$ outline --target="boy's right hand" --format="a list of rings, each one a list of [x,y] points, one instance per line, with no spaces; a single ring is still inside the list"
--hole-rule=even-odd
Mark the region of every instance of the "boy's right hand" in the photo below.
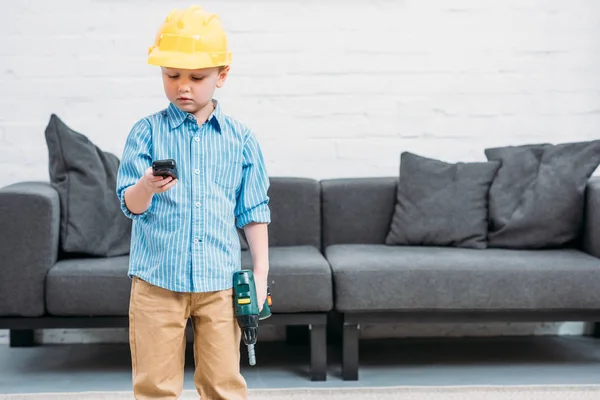
[[[144,174],[140,180],[142,184],[145,189],[152,193],[160,193],[165,192],[169,190],[174,187],[178,180],[171,177],[153,176],[153,172],[151,167],[146,170]]]

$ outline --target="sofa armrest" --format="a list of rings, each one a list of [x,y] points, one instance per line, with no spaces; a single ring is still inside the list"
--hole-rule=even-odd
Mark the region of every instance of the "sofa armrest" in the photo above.
[[[59,195],[49,183],[41,182],[23,182],[0,188],[0,316],[22,316],[35,317],[45,314],[45,280],[47,272],[56,262],[59,243],[60,211]]]
[[[592,177],[588,182],[586,190],[586,196],[584,216],[584,224],[583,247],[586,252],[600,258],[600,177]]]

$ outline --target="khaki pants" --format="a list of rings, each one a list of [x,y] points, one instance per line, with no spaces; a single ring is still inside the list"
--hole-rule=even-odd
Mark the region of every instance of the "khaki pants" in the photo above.
[[[240,347],[241,333],[234,316],[232,290],[206,293],[182,293],[170,291],[150,284],[134,276],[132,283],[129,316],[130,349],[131,347],[134,398],[139,400],[154,399],[177,399],[181,394],[183,387],[186,338],[185,329],[188,319],[192,318],[194,331],[194,352],[195,366],[194,383],[202,400],[245,400],[247,395],[246,383],[240,372]]]

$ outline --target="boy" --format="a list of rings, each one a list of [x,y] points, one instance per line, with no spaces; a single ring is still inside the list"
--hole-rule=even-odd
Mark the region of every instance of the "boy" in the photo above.
[[[268,248],[267,225],[270,221],[267,191],[269,183],[261,151],[253,132],[224,114],[219,103],[213,99],[214,89],[222,87],[228,75],[231,58],[223,28],[218,17],[196,6],[183,10],[172,10],[159,30],[154,47],[150,47],[148,63],[161,67],[165,93],[170,103],[166,109],[142,119],[135,124],[127,139],[118,174],[117,191],[124,214],[133,219],[129,275],[133,279],[129,313],[134,395],[136,399],[177,399],[182,391],[184,370],[185,326],[190,317],[194,330],[195,385],[203,400],[223,399],[232,400],[245,399],[247,394],[246,382],[240,373],[240,347],[241,333],[234,316],[232,285],[232,273],[240,268],[240,243],[236,227],[244,228],[252,256],[259,306],[265,302],[268,270]],[[178,178],[152,176],[151,162],[161,159],[175,159],[178,171]]]

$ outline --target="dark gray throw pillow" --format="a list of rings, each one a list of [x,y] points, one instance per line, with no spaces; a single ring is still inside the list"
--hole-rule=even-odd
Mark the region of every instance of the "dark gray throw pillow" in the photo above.
[[[465,248],[482,249],[486,248],[488,220],[488,194],[490,185],[500,165],[498,162],[449,163],[420,156],[404,151],[401,155],[400,175],[397,191],[397,199],[390,229],[385,243],[389,245],[408,245],[449,246]]]
[[[566,143],[555,145],[545,143],[491,148],[485,150],[486,157],[490,160],[498,161],[502,164],[491,186],[489,204],[490,219],[489,236],[489,247],[521,249],[534,249],[560,247],[574,241],[579,237],[582,227],[586,185],[589,179],[600,163],[600,140],[584,142]]]
[[[53,113],[45,132],[49,156],[49,169],[51,185],[58,191],[61,207],[60,230],[60,244],[62,252],[108,257],[128,254],[130,250],[131,222],[121,211],[118,199],[115,194],[117,173],[120,160],[113,154],[104,152],[97,147],[85,136],[72,130]]]

